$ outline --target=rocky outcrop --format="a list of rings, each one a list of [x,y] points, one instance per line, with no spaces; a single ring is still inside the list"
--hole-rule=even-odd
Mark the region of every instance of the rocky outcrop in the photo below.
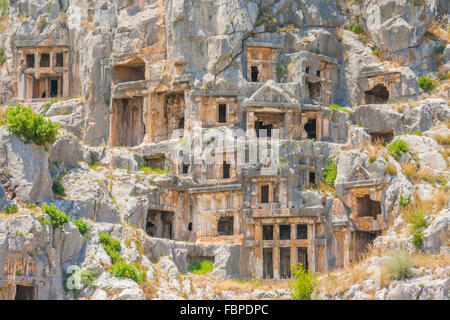
[[[450,211],[449,209],[443,209],[436,218],[432,222],[424,232],[423,246],[425,251],[432,254],[439,254],[441,251],[441,247],[448,241],[449,237]]]
[[[33,144],[25,144],[22,139],[8,132],[5,127],[0,127],[0,165],[1,181],[7,193],[8,199],[14,199],[29,203],[33,203],[37,201],[43,201],[52,199],[53,195],[51,190],[52,184],[48,166],[48,155],[44,148]]]
[[[362,11],[367,32],[371,37],[377,47],[387,52],[394,52],[411,47],[417,46],[421,40],[428,27],[437,13],[437,4],[433,1],[414,2],[406,0],[384,0],[382,1],[366,1],[362,3],[363,8]]]

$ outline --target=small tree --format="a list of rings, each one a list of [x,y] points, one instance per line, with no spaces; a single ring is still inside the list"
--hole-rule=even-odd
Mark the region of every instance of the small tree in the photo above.
[[[428,223],[428,221],[425,215],[422,211],[419,211],[409,216],[409,221],[411,224],[411,230],[413,237],[412,242],[417,249],[418,249],[422,248],[423,244],[423,233]]]
[[[327,164],[323,171],[323,178],[326,184],[333,187],[337,176],[337,167],[336,162],[331,159],[329,159]]]
[[[293,279],[288,282],[293,291],[291,294],[293,300],[311,300],[311,295],[317,282],[318,274],[313,272],[310,270],[305,270],[300,262],[297,266],[292,266],[291,268],[293,275]]]
[[[14,106],[10,106],[6,113],[8,124],[7,130],[12,133],[23,137],[26,143],[34,142],[35,144],[44,146],[48,143],[52,144],[55,142],[58,131],[60,125],[49,120],[47,120],[41,115],[34,113],[31,108],[27,108],[19,105]]]
[[[393,142],[387,146],[389,153],[392,156],[398,161],[406,152],[410,151],[410,147],[406,141],[400,139],[394,142]]]
[[[423,75],[419,77],[418,82],[419,87],[425,91],[425,92],[430,93],[437,87],[438,83],[437,81],[430,77],[432,76],[429,75]]]

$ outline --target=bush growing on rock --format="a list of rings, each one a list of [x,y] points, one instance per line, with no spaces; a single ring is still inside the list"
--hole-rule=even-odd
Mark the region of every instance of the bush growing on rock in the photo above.
[[[142,271],[138,271],[134,263],[127,263],[123,261],[118,261],[112,265],[110,272],[113,276],[115,276],[119,278],[129,278],[135,281],[140,284],[142,283],[145,278],[146,274]]]
[[[348,31],[349,30],[353,32],[356,34],[361,35],[359,34],[364,34],[364,31],[360,24],[353,24],[355,25],[351,25],[348,27]]]
[[[5,211],[5,213],[9,214],[13,214],[18,212],[18,208],[17,205],[12,205],[8,207],[7,207]]]
[[[137,263],[126,263],[120,254],[121,246],[120,241],[116,239],[111,236],[106,232],[99,233],[99,240],[107,254],[109,255],[112,261],[111,267],[109,271],[113,276],[120,278],[129,278],[135,281],[140,284],[145,278],[145,272],[139,270]]]
[[[311,300],[311,295],[318,280],[318,274],[310,270],[305,270],[300,262],[297,266],[292,266],[291,268],[293,276],[293,279],[289,281],[289,283],[293,290],[291,296],[293,300]]]
[[[85,220],[80,217],[79,218],[73,221],[73,222],[75,225],[79,230],[80,234],[84,237],[90,230],[89,226]]]
[[[397,160],[399,160],[406,152],[410,151],[410,148],[407,142],[403,140],[400,139],[388,145],[387,148],[391,156],[392,156]]]
[[[139,171],[146,173],[155,174],[169,174],[168,170],[164,169],[164,170],[158,168],[154,169],[150,167],[141,167],[140,166]]]
[[[210,261],[203,261],[201,262],[197,262],[189,265],[188,267],[188,271],[195,274],[205,274],[211,272],[213,269],[213,263]]]
[[[66,196],[65,190],[63,186],[59,180],[54,182],[53,181],[52,190],[56,195],[64,196],[62,197]]]
[[[82,270],[80,274],[81,279],[81,283],[87,286],[92,286],[94,281],[95,280],[98,273],[98,271],[96,270]]]
[[[411,268],[413,264],[411,259],[409,257],[407,252],[403,250],[396,250],[391,252],[385,263],[385,267],[386,267],[391,279],[398,280],[402,280],[408,278],[412,276],[412,272]]]
[[[407,196],[400,195],[399,197],[398,204],[403,207],[406,207],[410,202],[411,196],[409,195],[405,195]]]
[[[324,168],[323,173],[324,180],[328,185],[333,186],[337,176],[337,166],[335,162],[331,159],[329,159],[327,166]]]
[[[54,228],[61,228],[64,223],[68,223],[69,222],[69,218],[67,214],[57,209],[53,203],[50,207],[46,204],[41,208],[42,212],[43,212],[49,215],[51,219],[50,221],[46,220],[45,219],[44,221],[42,215],[39,219],[42,224],[47,224],[51,223]]]
[[[423,212],[421,211],[420,211],[410,216],[409,217],[409,221],[411,224],[411,229],[413,237],[412,242],[417,249],[421,248],[423,244],[423,232],[428,223],[427,219]]]
[[[117,262],[122,260],[122,257],[120,255],[121,246],[120,241],[112,237],[106,232],[103,232],[99,234],[99,240],[107,254],[111,258],[113,263]]]
[[[280,79],[284,77],[287,73],[288,75],[288,70],[286,66],[283,64],[279,63],[278,65],[277,63],[276,70],[277,74]]]
[[[329,106],[329,108],[331,111],[338,112],[344,112],[350,114],[351,114],[351,112],[348,108],[344,107],[341,106],[336,104],[333,104]]]
[[[430,75],[423,75],[419,77],[418,82],[419,87],[425,91],[425,92],[430,93],[438,86],[438,82],[436,80],[432,79]]]
[[[8,124],[7,130],[12,133],[23,137],[26,143],[33,142],[38,145],[45,145],[49,142],[51,144],[55,142],[59,127],[59,124],[51,122],[50,120],[45,120],[43,116],[36,114],[29,108],[23,107],[19,105],[11,106],[6,113]]]

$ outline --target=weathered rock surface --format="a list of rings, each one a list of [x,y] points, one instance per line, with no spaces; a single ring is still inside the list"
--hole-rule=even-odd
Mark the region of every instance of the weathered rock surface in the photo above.
[[[52,183],[48,167],[48,155],[43,148],[34,144],[25,144],[22,139],[6,131],[6,127],[0,127],[0,167],[3,187],[7,190],[7,194],[9,199],[13,198],[21,201],[30,203],[52,199],[53,195],[51,189]]]

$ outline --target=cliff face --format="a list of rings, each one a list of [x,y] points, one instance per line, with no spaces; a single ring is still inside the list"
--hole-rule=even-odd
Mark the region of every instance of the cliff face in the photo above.
[[[91,0],[0,0],[0,131],[0,212],[17,205],[18,213],[0,214],[0,298],[11,299],[18,296],[38,299],[91,298],[95,299],[256,298],[286,297],[290,290],[281,282],[256,288],[253,281],[243,290],[225,278],[290,278],[290,266],[299,263],[316,272],[350,269],[356,277],[340,271],[331,278],[323,276],[315,294],[322,298],[404,299],[411,293],[421,299],[442,298],[449,279],[448,232],[448,168],[450,39],[448,2],[442,1],[253,0]],[[8,132],[4,114],[8,104],[23,104],[61,126],[57,141],[45,149]],[[415,262],[410,280],[370,281],[379,275],[395,248],[402,248]],[[145,281],[128,280],[110,272],[116,262],[100,242],[102,231],[121,241],[120,258],[145,276]],[[41,207],[47,203],[68,214],[70,221],[59,228],[42,223]],[[188,272],[188,266],[201,261],[213,261],[212,275],[200,279]],[[416,246],[411,218],[420,211],[427,216],[420,243]],[[84,281],[75,289],[67,284],[71,274],[96,274],[93,281]],[[80,217],[89,224],[90,234],[82,236],[74,221]],[[398,140],[408,145],[403,151],[396,150]],[[269,145],[268,153],[261,152],[262,145]],[[361,269],[373,269],[375,273],[361,273]],[[440,268],[429,266],[434,258]],[[208,163],[209,154],[218,161]],[[405,196],[410,202],[398,204]]]

